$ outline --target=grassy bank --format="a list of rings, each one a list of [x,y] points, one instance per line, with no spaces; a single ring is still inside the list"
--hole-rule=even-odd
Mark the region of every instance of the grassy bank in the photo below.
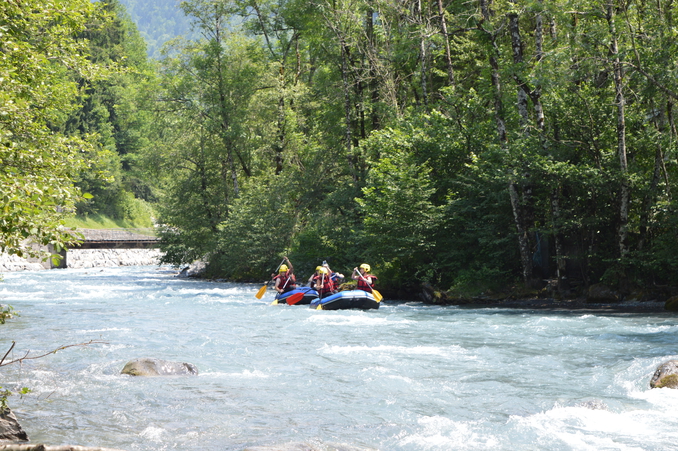
[[[151,227],[147,227],[147,223],[138,223],[122,220],[115,219],[102,215],[88,215],[86,216],[78,216],[65,219],[65,223],[66,227],[73,228],[73,227],[83,229],[124,229],[147,235],[155,235],[155,230]]]

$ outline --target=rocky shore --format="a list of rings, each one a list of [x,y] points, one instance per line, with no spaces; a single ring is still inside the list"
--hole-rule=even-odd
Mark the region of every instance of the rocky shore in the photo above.
[[[67,268],[86,268],[105,267],[124,266],[157,265],[162,255],[161,251],[157,249],[73,249],[68,251],[67,264]],[[9,272],[29,270],[38,270],[49,269],[49,265],[36,258],[28,259],[18,257],[14,255],[0,254],[0,272]]]
[[[678,290],[668,289],[639,291],[627,294],[623,294],[602,285],[592,285],[586,292],[568,297],[561,297],[545,290],[539,293],[526,294],[508,293],[488,293],[471,297],[463,297],[438,290],[427,284],[423,284],[419,298],[426,303],[438,305],[454,305],[464,308],[491,308],[542,309],[548,309],[556,311],[577,311],[582,312],[589,311],[599,313],[646,313],[673,312],[678,311]]]
[[[140,242],[156,240],[155,237],[141,234],[122,229],[78,229],[78,233],[82,234],[85,239],[82,248],[76,247],[69,249],[61,254],[65,259],[60,267],[71,268],[87,268],[121,266],[127,266],[154,265],[158,264],[163,254],[158,248],[148,248],[135,244]],[[50,269],[54,267],[53,263],[48,259],[43,259],[35,257],[24,258],[2,253],[0,257],[0,272]],[[47,255],[56,251],[46,246],[27,245],[35,251]],[[93,243],[98,245],[92,247]]]

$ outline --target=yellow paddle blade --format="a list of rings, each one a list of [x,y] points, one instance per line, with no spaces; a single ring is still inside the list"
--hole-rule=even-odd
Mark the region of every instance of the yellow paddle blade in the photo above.
[[[380,303],[383,298],[383,296],[376,290],[372,290],[372,293],[375,298],[376,301]]]
[[[276,299],[269,305],[278,305],[278,299]]]
[[[316,308],[316,310],[322,310],[322,305],[318,305]]]
[[[262,288],[261,287],[255,296],[257,299],[261,299],[265,293],[267,289],[268,284],[265,284]]]

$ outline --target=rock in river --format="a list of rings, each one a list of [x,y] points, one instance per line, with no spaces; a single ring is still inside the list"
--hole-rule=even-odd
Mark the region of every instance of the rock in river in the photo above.
[[[0,440],[21,441],[28,441],[28,437],[26,433],[22,428],[13,412],[8,408],[4,409],[0,406]]]
[[[669,360],[669,361],[662,363],[656,370],[650,382],[650,388],[661,388],[665,387],[672,388],[678,388],[678,360]]]
[[[188,363],[167,361],[153,358],[140,358],[128,362],[121,371],[121,374],[126,374],[134,376],[165,376],[188,375],[197,375],[198,371],[195,365]]]

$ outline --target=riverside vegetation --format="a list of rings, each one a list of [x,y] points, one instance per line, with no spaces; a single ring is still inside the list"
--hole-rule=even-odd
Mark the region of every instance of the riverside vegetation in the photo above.
[[[181,2],[181,11],[192,25],[191,34],[170,39],[157,59],[148,59],[144,41],[120,2],[12,0],[0,3],[0,160],[3,207],[0,211],[0,243],[3,251],[26,253],[20,244],[28,237],[60,248],[73,242],[60,226],[68,215],[105,215],[120,221],[159,223],[166,263],[180,264],[206,260],[210,276],[245,281],[264,281],[283,255],[289,256],[299,274],[309,273],[324,259],[339,271],[365,261],[372,265],[386,296],[407,296],[424,282],[457,294],[493,293],[514,286],[521,294],[540,289],[548,279],[557,295],[572,296],[601,281],[625,296],[637,287],[661,287],[666,298],[678,283],[678,216],[671,189],[677,170],[675,105],[677,100],[676,2],[541,0],[414,1],[376,0],[190,0]]]

